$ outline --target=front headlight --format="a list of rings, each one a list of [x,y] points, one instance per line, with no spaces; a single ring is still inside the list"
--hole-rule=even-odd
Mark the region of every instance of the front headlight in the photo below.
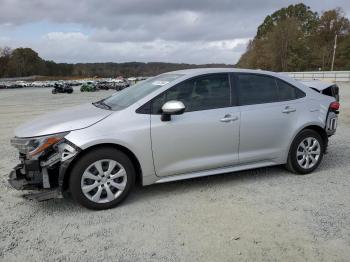
[[[15,147],[20,151],[20,153],[26,154],[28,158],[31,158],[38,155],[47,149],[62,141],[63,139],[69,132],[63,132],[65,133],[61,133],[44,136],[31,138],[15,138],[11,140],[11,144]]]

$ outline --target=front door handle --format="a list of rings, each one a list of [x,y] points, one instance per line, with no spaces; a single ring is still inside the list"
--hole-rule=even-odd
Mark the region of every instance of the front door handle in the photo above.
[[[285,109],[282,110],[282,113],[288,113],[286,114],[293,112],[297,111],[296,110],[295,108],[292,108],[288,106],[286,106]]]
[[[221,118],[220,121],[221,122],[227,123],[229,122],[238,120],[238,116],[233,116],[229,114],[227,114],[223,117],[225,118]]]

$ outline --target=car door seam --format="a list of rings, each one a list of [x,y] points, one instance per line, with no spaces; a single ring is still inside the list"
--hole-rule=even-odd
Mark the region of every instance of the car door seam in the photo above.
[[[158,177],[156,170],[155,162],[154,151],[153,147],[152,134],[152,115],[150,112],[149,117],[149,127],[150,133],[149,131],[150,139],[151,147],[152,159],[154,171],[154,174]]]

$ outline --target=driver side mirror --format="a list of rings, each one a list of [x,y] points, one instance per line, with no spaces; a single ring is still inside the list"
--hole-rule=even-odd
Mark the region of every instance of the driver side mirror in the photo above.
[[[165,103],[162,107],[162,113],[161,120],[164,121],[170,121],[171,119],[171,115],[178,115],[183,114],[186,108],[183,103],[184,102],[172,100],[174,101],[169,101]]]

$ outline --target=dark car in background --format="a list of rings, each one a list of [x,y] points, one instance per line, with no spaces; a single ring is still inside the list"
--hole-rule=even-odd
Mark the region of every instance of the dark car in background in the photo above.
[[[73,93],[74,90],[73,89],[70,85],[62,83],[56,83],[55,82],[54,87],[52,90],[52,94],[62,93],[66,93],[70,94]]]

